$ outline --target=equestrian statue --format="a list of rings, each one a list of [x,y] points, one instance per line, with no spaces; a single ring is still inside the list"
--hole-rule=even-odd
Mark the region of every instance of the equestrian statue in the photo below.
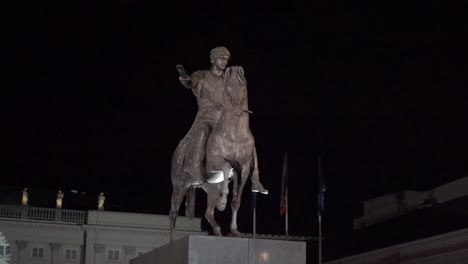
[[[189,131],[179,144],[174,152],[171,163],[171,178],[173,190],[171,199],[170,220],[170,241],[175,240],[175,226],[179,208],[184,197],[186,198],[186,215],[194,217],[195,188],[202,188],[207,194],[207,204],[205,216],[212,227],[214,235],[222,236],[221,229],[214,219],[214,208],[223,212],[227,204],[227,197],[229,193],[229,182],[233,182],[231,203],[232,215],[230,228],[232,236],[240,236],[237,225],[237,213],[240,206],[243,188],[249,176],[252,182],[251,192],[269,193],[259,181],[258,162],[254,138],[249,127],[249,116],[252,112],[248,109],[247,83],[243,68],[239,66],[226,67],[231,53],[224,47],[217,47],[211,51],[210,56],[211,66],[209,70],[199,70],[188,76],[181,65],[176,65],[180,75],[179,80],[184,87],[191,89],[197,100],[198,110],[195,120]]]

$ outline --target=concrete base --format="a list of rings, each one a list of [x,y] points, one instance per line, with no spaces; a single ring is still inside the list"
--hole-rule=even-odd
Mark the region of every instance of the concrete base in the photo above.
[[[191,235],[182,238],[159,248],[153,250],[139,257],[130,260],[130,264],[217,264],[221,263],[226,264],[283,264],[287,263],[302,264],[306,264],[306,243],[294,241],[274,240],[222,237]]]

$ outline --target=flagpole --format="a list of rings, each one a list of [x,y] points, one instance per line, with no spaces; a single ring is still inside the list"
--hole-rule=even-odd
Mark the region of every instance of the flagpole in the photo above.
[[[320,212],[318,216],[319,227],[318,234],[319,232],[318,238],[319,242],[318,257],[318,264],[322,264],[322,242],[321,225],[321,221],[322,223],[321,217],[322,219]]]
[[[319,154],[318,159],[318,166],[319,186],[319,193],[318,197],[319,201],[318,200],[319,205],[318,212],[318,264],[322,264],[322,214],[321,209],[322,211],[322,206],[323,200],[322,202],[323,196],[322,198],[323,186],[322,170],[321,165],[321,157]]]
[[[289,240],[289,229],[288,231],[289,223],[289,218],[288,201],[288,188],[286,187],[285,193],[286,191],[285,198],[285,203],[287,210],[286,208],[285,225],[285,234],[286,240]]]
[[[280,211],[280,215],[286,214],[285,215],[285,240],[289,240],[289,219],[288,198],[288,174],[287,169],[288,165],[288,153],[286,152],[284,153],[283,162],[282,181],[281,186],[281,190]]]
[[[252,192],[252,196],[253,210],[253,239],[256,239],[256,206],[257,192]]]

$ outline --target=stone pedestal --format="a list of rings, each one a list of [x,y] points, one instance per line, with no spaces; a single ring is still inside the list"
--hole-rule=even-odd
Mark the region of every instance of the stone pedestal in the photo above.
[[[302,264],[306,264],[306,243],[293,241],[239,238],[189,235],[152,251],[131,260],[129,264],[217,264],[221,263],[226,264],[282,264],[287,263]]]
[[[60,208],[56,208],[55,211],[55,216],[54,221],[62,221],[62,209]]]

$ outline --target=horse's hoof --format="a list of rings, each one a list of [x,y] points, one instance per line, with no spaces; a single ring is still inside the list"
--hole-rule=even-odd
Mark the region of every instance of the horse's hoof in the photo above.
[[[214,235],[217,236],[222,236],[221,229],[220,227],[215,227],[213,230]]]
[[[229,236],[234,237],[241,237],[241,233],[240,232],[236,230],[237,231],[231,231],[231,234],[230,232]]]

